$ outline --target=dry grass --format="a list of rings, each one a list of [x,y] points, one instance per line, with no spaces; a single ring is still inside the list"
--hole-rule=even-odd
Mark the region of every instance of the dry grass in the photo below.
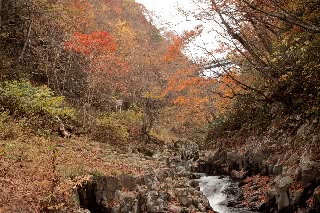
[[[147,160],[138,154],[127,153],[105,143],[101,143],[95,142],[85,137],[75,137],[71,139],[64,139],[56,137],[46,138],[37,136],[14,125],[14,128],[7,128],[0,133],[0,212],[33,212],[48,211],[73,209],[79,207],[75,195],[75,186],[81,183],[88,174],[96,174],[112,176],[116,176],[120,174],[126,174],[143,175],[146,165],[156,168],[156,162]],[[8,134],[11,130],[12,134]]]

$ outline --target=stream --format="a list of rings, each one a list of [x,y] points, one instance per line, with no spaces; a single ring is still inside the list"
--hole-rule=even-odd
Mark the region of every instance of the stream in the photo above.
[[[228,207],[228,204],[236,202],[237,196],[236,194],[240,192],[237,186],[238,184],[237,182],[233,181],[228,177],[222,176],[205,176],[203,173],[200,179],[198,179],[198,180],[200,184],[200,189],[208,199],[211,207],[212,207],[214,211],[221,213],[252,213],[252,212],[245,209],[240,208]]]

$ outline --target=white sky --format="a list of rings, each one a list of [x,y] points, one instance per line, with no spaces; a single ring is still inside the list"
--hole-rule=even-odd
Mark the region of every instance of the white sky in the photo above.
[[[191,15],[184,15],[182,11],[189,11],[190,13],[199,11],[199,5],[194,4],[191,0],[134,0],[137,2],[142,4],[150,11],[154,13],[156,17],[153,17],[153,21],[158,28],[163,31],[171,31],[180,34],[186,30],[192,30],[196,26],[202,24],[204,28],[203,34],[199,37],[191,44],[185,49],[185,53],[191,58],[205,57],[205,55],[199,46],[204,47],[209,50],[214,49],[217,45],[217,36],[213,33],[208,32],[214,27],[214,23],[210,22],[203,23],[202,21],[197,20]]]

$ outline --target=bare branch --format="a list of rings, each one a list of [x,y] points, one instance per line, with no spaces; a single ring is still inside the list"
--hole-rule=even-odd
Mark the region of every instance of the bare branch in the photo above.
[[[320,28],[312,24],[308,23],[306,23],[302,21],[293,20],[288,17],[283,16],[279,14],[274,13],[265,11],[251,4],[246,0],[241,0],[245,3],[252,9],[256,11],[260,12],[272,17],[277,18],[282,21],[298,26],[306,30],[317,33],[320,33]]]
[[[28,29],[28,31],[27,36],[22,50],[18,59],[19,63],[21,61],[26,50],[26,48],[29,42],[29,40],[31,33],[33,23],[33,19],[32,18]]]

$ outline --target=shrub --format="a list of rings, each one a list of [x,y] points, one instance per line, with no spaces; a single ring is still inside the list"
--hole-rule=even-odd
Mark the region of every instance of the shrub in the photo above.
[[[102,140],[107,139],[109,139],[124,142],[128,140],[129,136],[128,130],[126,126],[120,123],[116,120],[112,120],[111,118],[106,116],[107,117],[98,118],[97,120],[98,130],[97,132],[96,139]]]
[[[118,112],[114,112],[110,114],[101,116],[96,120],[98,128],[97,135],[95,135],[99,140],[110,139],[125,142],[130,138],[134,138],[141,134],[140,133],[142,122],[142,112],[138,112],[133,110],[127,110],[129,111]]]
[[[4,124],[10,117],[8,111],[4,110],[1,110],[0,108],[0,128],[1,130],[4,126]]]
[[[255,133],[260,134],[266,130],[272,119],[271,106],[264,102],[260,102],[250,101],[254,98],[250,97],[241,96],[236,98],[232,108],[231,108],[223,114],[221,114],[213,120],[209,127],[208,139],[211,140],[219,137],[223,137],[229,134],[233,134],[241,130],[243,133],[251,131],[255,131]]]
[[[64,96],[54,96],[54,93],[46,86],[33,86],[30,82],[24,81],[19,82],[17,81],[6,81],[0,85],[0,106],[7,110],[12,114],[17,115],[29,115],[46,114],[51,116],[68,117],[73,117],[73,110],[67,107],[63,107],[64,101]]]

